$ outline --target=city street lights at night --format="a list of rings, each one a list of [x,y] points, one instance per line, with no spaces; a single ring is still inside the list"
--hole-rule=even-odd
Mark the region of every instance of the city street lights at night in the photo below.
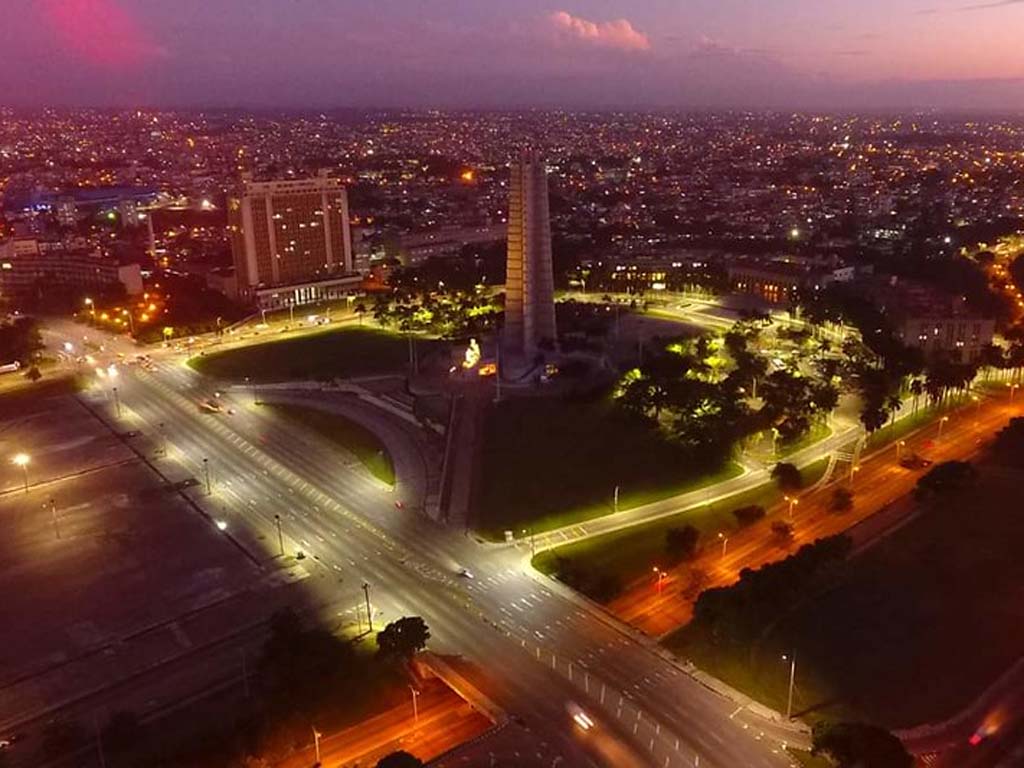
[[[1015,383],[1007,383],[1007,387],[1009,388],[1010,392],[1009,400],[1013,401],[1014,399],[1016,390],[1018,389],[1020,385]]]
[[[118,418],[122,417],[121,416],[121,405],[118,391],[118,387],[113,387],[112,391],[115,407],[115,411]]]
[[[784,496],[785,501],[788,502],[788,518],[791,519],[793,518],[794,507],[799,504],[799,500],[794,496],[793,497],[786,495],[788,496]]]
[[[204,457],[202,460],[203,469],[204,473],[204,479],[206,492],[207,496],[211,494],[211,484],[209,462],[208,458]]]
[[[656,579],[656,587],[659,594],[662,592],[663,584],[668,575],[667,572],[656,566],[653,569]]]
[[[899,440],[896,444],[896,448],[897,460],[900,460],[902,457],[902,453],[906,445],[906,440]]]
[[[944,416],[939,420],[938,433],[938,438],[941,438],[943,430],[945,423],[949,421],[950,417],[948,416]]]
[[[283,557],[285,553],[283,544],[282,523],[281,518],[279,514],[274,514],[279,542],[279,546],[280,554]]]
[[[314,738],[315,756],[316,765],[321,765],[320,740],[322,735],[314,725],[312,728]]]
[[[722,550],[721,555],[724,560],[727,550],[727,546],[729,538],[724,533],[720,532],[717,534],[717,538],[721,541],[722,545]]]
[[[531,558],[536,557],[535,542],[535,538],[534,531],[532,527],[522,530],[523,535],[527,535],[529,536],[531,552]]]
[[[418,725],[418,704],[417,700],[421,692],[410,684],[409,688],[412,696],[412,703],[414,719],[414,724]]]
[[[55,499],[51,498],[48,504],[50,508],[53,525],[56,539],[61,539],[61,535],[59,526],[59,522]]]
[[[31,461],[30,455],[23,453],[18,453],[12,458],[12,462],[17,466],[21,468],[23,473],[24,491],[27,493],[29,489],[28,466]]]
[[[364,593],[367,612],[369,632],[373,632],[372,619],[372,612],[369,594],[369,583],[364,581],[362,587]]]
[[[790,662],[790,669],[788,689],[786,715],[787,719],[792,719],[792,709],[795,680],[796,660],[796,651],[788,655],[783,655],[781,660]]]

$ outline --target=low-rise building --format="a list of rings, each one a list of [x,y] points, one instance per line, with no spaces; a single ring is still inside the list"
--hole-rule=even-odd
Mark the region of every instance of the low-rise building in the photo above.
[[[143,293],[141,269],[138,263],[123,263],[97,249],[68,248],[62,243],[43,242],[26,238],[13,238],[0,243],[0,290],[4,297],[16,300],[29,298],[42,289],[60,285],[81,290],[98,291],[121,288],[127,296]]]
[[[970,362],[977,359],[985,346],[992,343],[996,325],[996,319],[971,310],[962,296],[953,296],[927,284],[890,277],[877,280],[871,291],[871,295],[890,319],[896,337],[905,345],[922,350],[926,357],[947,356],[960,362]]]

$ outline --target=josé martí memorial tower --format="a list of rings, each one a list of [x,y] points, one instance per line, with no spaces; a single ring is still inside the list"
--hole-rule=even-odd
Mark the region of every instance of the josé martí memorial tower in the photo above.
[[[534,151],[523,152],[512,168],[508,209],[507,264],[503,350],[509,363],[529,366],[533,363],[543,342],[556,343],[556,330],[548,186],[546,166]]]

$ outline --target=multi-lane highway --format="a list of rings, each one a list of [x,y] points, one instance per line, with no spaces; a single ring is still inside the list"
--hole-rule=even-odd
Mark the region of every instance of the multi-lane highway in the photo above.
[[[376,624],[405,615],[422,615],[431,627],[433,650],[463,657],[479,668],[478,686],[514,717],[505,730],[523,729],[521,743],[535,745],[530,764],[702,766],[789,766],[781,741],[796,734],[703,687],[650,643],[626,632],[581,601],[533,578],[517,550],[485,548],[458,531],[445,530],[410,510],[398,509],[392,494],[364,474],[345,465],[334,446],[254,405],[245,390],[224,393],[221,400],[236,413],[203,413],[198,404],[214,396],[218,385],[201,377],[174,357],[159,357],[150,369],[122,366],[117,379],[123,418],[169,447],[167,461],[181,461],[202,482],[209,466],[213,493],[206,497],[202,484],[194,491],[236,538],[271,563],[277,554],[276,522],[279,515],[288,554],[301,550],[318,578],[307,580],[330,603],[359,606],[368,583]],[[583,733],[574,726],[568,708],[575,701],[597,721],[597,732]],[[116,420],[111,396],[101,388],[86,395]],[[457,575],[461,567],[474,572],[471,580]],[[487,744],[474,746],[488,754]]]

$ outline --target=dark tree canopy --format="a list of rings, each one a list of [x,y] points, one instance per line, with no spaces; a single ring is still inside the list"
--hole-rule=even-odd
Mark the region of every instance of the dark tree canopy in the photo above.
[[[794,464],[787,462],[779,462],[772,469],[771,476],[782,491],[795,491],[801,489],[803,485],[802,476],[799,469]]]
[[[941,496],[963,490],[974,484],[977,476],[977,472],[974,466],[968,462],[958,461],[949,461],[936,466],[919,479],[915,492],[919,498],[927,498],[933,496]]]
[[[862,723],[829,723],[823,722],[816,725],[812,732],[812,751],[814,755],[822,754],[831,757],[839,768],[911,768],[914,762],[898,738],[882,728]]]
[[[424,764],[421,760],[409,753],[404,751],[396,751],[384,757],[376,763],[376,768],[421,768]]]
[[[425,647],[430,635],[429,629],[423,619],[419,617],[404,617],[388,624],[377,636],[377,642],[379,650],[383,655],[409,659],[417,652]]]

